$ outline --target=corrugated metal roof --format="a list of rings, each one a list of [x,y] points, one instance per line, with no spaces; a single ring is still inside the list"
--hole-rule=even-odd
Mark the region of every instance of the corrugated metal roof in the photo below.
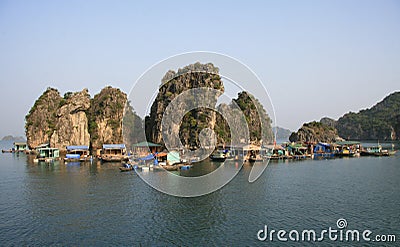
[[[14,142],[14,145],[21,145],[19,146],[23,145],[27,145],[27,142]]]
[[[125,144],[103,144],[103,149],[124,149],[126,148]]]
[[[66,149],[69,150],[87,150],[90,148],[87,146],[67,146]]]
[[[357,141],[339,141],[341,142],[336,142],[336,144],[341,145],[357,145],[361,143]]]
[[[332,145],[328,143],[319,142],[317,145],[318,147],[318,145],[323,146],[328,146],[328,147]]]
[[[162,146],[159,144],[157,144],[150,142],[143,141],[145,142],[141,142],[139,143],[133,144],[133,147],[158,147]]]

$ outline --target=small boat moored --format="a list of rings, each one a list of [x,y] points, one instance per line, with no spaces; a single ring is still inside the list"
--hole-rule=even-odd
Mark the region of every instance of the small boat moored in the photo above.
[[[119,167],[120,171],[123,172],[130,171],[134,169],[134,166],[130,164],[127,163],[125,164],[121,167]]]
[[[226,155],[224,151],[222,150],[218,150],[214,151],[210,156],[210,159],[213,161],[217,161],[222,162],[226,160]]]

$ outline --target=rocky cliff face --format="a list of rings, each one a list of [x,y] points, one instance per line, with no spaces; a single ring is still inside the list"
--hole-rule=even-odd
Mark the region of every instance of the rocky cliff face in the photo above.
[[[100,93],[95,95],[91,101],[91,105],[89,111],[89,130],[92,148],[95,150],[101,148],[102,144],[123,143],[122,130],[122,121],[124,113],[124,109],[127,99],[127,95],[117,88],[107,87],[102,89]]]
[[[312,142],[310,143],[327,142],[329,143],[337,141],[343,139],[339,137],[336,129],[327,125],[317,122],[313,121],[315,122],[305,123],[297,132],[293,132],[288,139],[292,142]]]
[[[164,142],[162,135],[162,123],[163,115],[169,105],[177,96],[190,89],[205,88],[217,89],[223,92],[224,88],[220,77],[218,74],[218,68],[214,67],[211,63],[205,64],[196,63],[178,70],[178,72],[172,71],[168,71],[162,80],[162,84],[159,89],[158,95],[152,105],[150,115],[145,118],[146,137],[148,141],[163,144]],[[170,136],[178,133],[181,141],[184,146],[191,148],[199,147],[199,133],[205,128],[214,129],[216,118],[215,112],[211,110],[202,108],[197,108],[184,115],[180,125],[176,124],[171,124],[171,129],[167,130]],[[180,102],[178,107],[182,109],[193,103],[193,99],[187,98]],[[217,102],[218,94],[216,97],[208,100],[213,100],[214,106]]]
[[[133,144],[135,144],[141,142],[146,141],[144,129],[144,123],[142,119],[135,112],[129,102],[125,107],[125,112],[123,120],[123,141],[126,145],[128,149],[128,150],[132,150]]]
[[[71,145],[84,145],[89,146],[90,142],[90,136],[88,130],[88,118],[86,114],[87,111],[90,107],[90,96],[87,89],[85,89],[80,92],[74,93],[69,93],[65,94],[64,98],[61,102],[60,107],[57,111],[56,116],[56,125],[52,135],[50,139],[50,145],[53,147],[59,148],[60,150],[65,149],[66,146]]]
[[[250,141],[255,144],[265,143],[263,144],[272,143],[273,139],[273,134],[271,124],[271,120],[265,109],[263,107],[261,103],[251,94],[245,91],[238,93],[238,98],[234,100],[241,110],[246,118],[247,123],[249,127]]]
[[[327,117],[323,117],[322,119],[321,117],[320,123],[321,123],[327,126],[334,128],[336,128],[336,121],[333,119]]]
[[[33,106],[25,118],[26,123],[25,126],[25,132],[27,139],[28,146],[31,148],[34,148],[41,144],[45,143],[49,143],[52,135],[55,129],[57,121],[57,113],[59,108],[62,101],[62,98],[57,90],[52,88],[48,88],[35,102]]]
[[[106,87],[91,100],[87,89],[76,93],[66,93],[63,98],[56,89],[49,88],[38,98],[26,117],[26,131],[27,141],[30,148],[34,148],[41,144],[49,142],[51,146],[64,150],[66,146],[73,145],[86,145],[91,146],[95,149],[100,148],[105,143],[122,143],[122,121],[127,95],[116,88]]]
[[[255,144],[261,144],[261,142],[265,144],[273,142],[273,135],[271,125],[271,120],[263,107],[255,97],[247,92],[240,92],[237,99],[233,100],[235,104],[231,103],[230,105],[222,104],[217,107],[222,114],[217,114],[217,123],[215,128],[218,138],[218,142],[222,144],[230,142],[235,143],[240,143],[244,141],[246,143],[249,141]],[[249,133],[248,140],[231,140],[231,130],[223,116],[230,116],[234,121],[232,133],[238,133],[238,136],[242,137],[247,135],[242,128],[235,129],[239,126],[241,126],[241,121],[245,120],[249,129]],[[240,118],[242,112],[245,119]],[[239,106],[237,108],[233,106]]]

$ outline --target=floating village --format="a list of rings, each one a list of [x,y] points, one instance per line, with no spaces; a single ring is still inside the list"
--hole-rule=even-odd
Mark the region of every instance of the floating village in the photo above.
[[[13,142],[13,148],[6,150],[2,150],[3,153],[22,153],[33,156],[34,163],[52,165],[56,161],[60,161],[66,164],[73,162],[92,162],[96,160],[103,162],[115,162],[119,164],[118,168],[120,171],[143,170],[157,170],[161,169],[169,171],[188,170],[198,162],[203,161],[198,157],[187,157],[182,150],[171,151],[169,152],[160,144],[148,142],[143,142],[137,143],[132,146],[133,150],[127,150],[126,144],[103,144],[101,149],[96,151],[96,153],[91,153],[88,146],[66,146],[64,151],[57,148],[50,147],[49,143],[43,144],[32,150],[28,149],[27,142]],[[207,159],[211,162],[223,162],[227,160],[231,160],[251,163],[258,162],[289,160],[295,161],[307,159],[328,159],[348,157],[373,156],[389,156],[394,155],[396,151],[393,144],[391,149],[383,149],[381,144],[375,146],[363,147],[359,141],[341,141],[333,143],[291,143],[287,142],[280,144],[269,145],[265,146],[259,145],[247,144],[232,146],[220,146],[215,149]]]
[[[309,159],[325,159],[366,156],[391,156],[395,154],[394,143],[390,149],[379,144],[363,146],[361,142],[352,140],[380,140],[391,141],[398,140],[400,135],[398,121],[393,118],[393,112],[398,112],[396,107],[400,105],[400,92],[393,93],[372,108],[355,114],[346,114],[337,120],[325,118],[318,122],[305,123],[297,133],[293,132],[295,139],[289,137],[290,142],[277,143],[277,133],[273,134],[270,117],[259,100],[247,91],[238,92],[237,96],[228,103],[217,104],[219,94],[208,96],[188,95],[178,107],[192,106],[193,96],[200,97],[196,101],[205,100],[220,110],[224,115],[203,107],[193,108],[182,117],[173,110],[170,114],[172,119],[177,119],[163,130],[163,117],[171,101],[190,89],[197,88],[211,88],[221,93],[225,91],[221,77],[218,73],[219,69],[210,63],[205,64],[195,63],[174,71],[168,71],[162,79],[162,83],[147,115],[142,118],[136,114],[128,96],[118,88],[106,87],[92,98],[86,88],[79,92],[68,92],[62,97],[57,89],[49,87],[36,101],[25,118],[25,133],[27,142],[15,142],[13,148],[1,152],[22,153],[32,156],[33,162],[40,164],[68,163],[75,162],[83,163],[96,161],[118,163],[116,170],[124,171],[139,170],[164,170],[171,171],[188,170],[204,161],[213,162],[235,161],[248,163],[289,160],[295,161]],[[216,141],[205,145],[199,142],[203,130],[212,130]],[[170,136],[178,138],[172,149],[164,143]],[[199,152],[195,154],[184,150],[198,150],[202,155],[198,158]],[[243,122],[247,122],[248,132],[241,127]],[[225,116],[229,116],[232,126],[226,121]],[[239,133],[240,139],[236,138],[232,133]],[[212,139],[207,136],[202,139]],[[345,136],[346,140],[339,136]]]

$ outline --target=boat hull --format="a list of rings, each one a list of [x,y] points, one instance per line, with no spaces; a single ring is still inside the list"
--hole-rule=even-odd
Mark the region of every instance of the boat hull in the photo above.
[[[226,160],[226,157],[216,157],[210,156],[210,159],[213,161],[222,162]]]
[[[118,162],[127,161],[130,159],[126,156],[118,156],[106,155],[102,155],[101,158],[102,161],[105,162]]]
[[[128,168],[126,167],[119,167],[119,169],[121,172],[125,172],[133,170],[133,167],[132,166]]]

